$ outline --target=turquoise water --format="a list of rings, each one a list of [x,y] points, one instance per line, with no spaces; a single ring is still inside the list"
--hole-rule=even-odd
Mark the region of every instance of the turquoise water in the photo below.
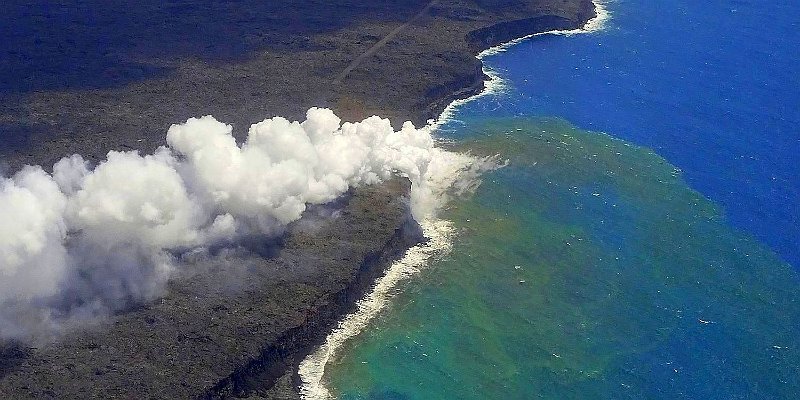
[[[777,104],[796,94],[785,73],[796,65],[791,57],[779,58],[765,71],[734,69],[745,76],[732,83],[728,74],[720,73],[717,87],[751,86],[749,99],[737,98],[735,108],[747,108],[749,117],[772,123],[745,123],[724,113],[726,90],[707,93],[709,71],[660,97],[650,92],[660,85],[676,85],[677,68],[697,62],[694,45],[716,49],[718,43],[694,43],[707,30],[678,31],[699,19],[693,14],[703,9],[711,27],[732,23],[722,14],[754,10],[754,2],[674,2],[656,1],[645,4],[612,3],[613,23],[605,33],[574,37],[539,37],[485,61],[507,79],[511,90],[468,103],[442,132],[475,154],[500,154],[510,165],[486,175],[475,195],[455,201],[441,216],[453,222],[459,232],[452,252],[413,278],[369,329],[345,345],[325,371],[331,389],[342,399],[491,399],[794,398],[800,396],[800,277],[789,263],[798,253],[795,145],[796,105]],[[740,43],[740,53],[710,52],[723,71],[741,62],[764,43]],[[787,79],[768,102],[761,94],[774,77]],[[792,18],[798,6],[773,4],[775,18]],[[655,62],[643,53],[662,59],[666,66],[661,74],[637,73]],[[776,42],[776,52],[785,51],[783,40],[736,34],[737,38]],[[649,19],[656,11],[684,15],[682,20]],[[644,48],[662,49],[684,44],[688,51],[644,52]],[[609,86],[595,74],[608,70],[615,78]],[[767,160],[740,157],[742,150],[755,157],[769,153]],[[672,113],[673,107],[687,107],[690,112]],[[627,61],[613,56],[633,51]],[[557,83],[571,75],[568,85]],[[770,177],[764,185],[752,183]]]

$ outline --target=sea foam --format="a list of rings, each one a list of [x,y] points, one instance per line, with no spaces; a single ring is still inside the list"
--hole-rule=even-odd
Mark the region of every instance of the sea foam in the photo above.
[[[513,46],[537,36],[552,35],[573,36],[571,35],[592,33],[604,30],[611,16],[606,7],[607,1],[594,1],[596,16],[588,21],[582,28],[570,30],[554,30],[536,33],[518,38],[489,48],[479,53],[475,58],[482,60],[493,55],[503,53]],[[484,83],[484,90],[472,96],[462,99],[458,99],[452,102],[443,110],[438,119],[427,121],[433,129],[440,129],[445,125],[454,121],[456,112],[460,107],[477,99],[490,95],[501,93],[507,88],[507,83],[498,72],[488,67],[484,63],[483,72],[488,78]]]
[[[577,29],[567,30],[554,30],[536,33],[521,37],[498,45],[487,49],[478,54],[477,58],[482,60],[486,57],[501,53],[506,51],[510,48],[533,37],[549,35],[555,35],[570,36],[580,34],[587,34],[601,31],[605,29],[611,16],[606,7],[607,1],[599,1],[594,1],[596,16],[588,21],[583,27]]]
[[[452,246],[453,227],[448,221],[437,219],[429,219],[420,223],[424,234],[428,241],[409,249],[402,258],[392,264],[385,275],[379,279],[373,291],[365,298],[358,302],[357,311],[345,317],[327,338],[324,344],[316,351],[305,359],[299,366],[299,374],[303,383],[300,392],[304,399],[329,399],[333,397],[323,381],[325,366],[335,353],[346,341],[362,332],[373,318],[386,306],[396,287],[403,280],[416,273],[433,258],[447,254]]]

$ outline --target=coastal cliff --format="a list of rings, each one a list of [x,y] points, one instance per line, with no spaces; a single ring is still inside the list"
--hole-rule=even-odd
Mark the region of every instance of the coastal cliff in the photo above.
[[[275,35],[264,34],[263,41],[227,57],[211,57],[189,46],[169,62],[155,47],[135,55],[158,73],[87,84],[84,76],[60,81],[46,70],[27,73],[53,85],[16,87],[0,92],[0,132],[6,140],[0,146],[3,164],[12,172],[24,164],[50,165],[63,156],[77,152],[98,161],[111,149],[149,151],[161,145],[167,126],[193,116],[211,114],[234,124],[234,132],[240,139],[249,125],[273,114],[299,118],[310,105],[327,106],[350,121],[374,114],[390,117],[395,125],[409,119],[420,125],[439,114],[450,102],[482,92],[485,78],[476,52],[514,38],[546,30],[579,28],[595,14],[591,0],[454,0],[438,2],[339,82],[333,79],[351,62],[429,2],[406,1],[391,5],[325,8],[338,23],[300,12],[292,28],[281,25],[280,15],[296,15],[295,2],[274,2],[268,22],[246,22]],[[296,365],[320,343],[341,317],[350,312],[392,261],[423,238],[407,207],[408,182],[397,179],[384,185],[357,189],[336,205],[291,226],[284,236],[219,254],[183,255],[187,273],[170,283],[165,297],[79,331],[69,332],[57,342],[35,349],[19,345],[3,345],[0,349],[0,393],[6,398],[85,398],[89,397],[158,398],[296,397]],[[191,19],[204,13],[192,8],[185,17]],[[111,46],[110,51],[127,55],[128,50]],[[235,39],[221,37],[222,46]],[[163,7],[149,1],[143,7]]]

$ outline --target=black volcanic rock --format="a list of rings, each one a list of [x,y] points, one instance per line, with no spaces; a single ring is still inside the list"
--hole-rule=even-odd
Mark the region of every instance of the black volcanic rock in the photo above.
[[[544,32],[555,30],[566,30],[573,29],[577,26],[575,20],[557,15],[546,15],[499,23],[489,27],[478,29],[467,34],[467,40],[473,48],[477,50],[492,47],[533,33]],[[580,22],[585,19],[579,19]]]
[[[164,144],[164,134],[171,124],[208,114],[233,125],[236,137],[243,138],[251,124],[276,115],[299,119],[312,106],[329,107],[346,120],[359,120],[372,114],[390,118],[396,126],[409,119],[418,125],[436,117],[449,102],[481,91],[484,77],[475,53],[488,45],[543,30],[578,27],[595,14],[591,0],[441,0],[348,74],[340,83],[333,80],[354,60],[428,4],[428,0],[383,1],[338,0],[210,2],[203,0],[188,0],[177,3],[148,0],[132,8],[119,1],[62,2],[52,7],[32,1],[11,0],[6,13],[0,13],[0,34],[11,39],[0,43],[0,156],[0,162],[12,171],[27,163],[49,167],[60,158],[77,152],[94,161],[103,159],[109,150],[139,150],[147,153]]]

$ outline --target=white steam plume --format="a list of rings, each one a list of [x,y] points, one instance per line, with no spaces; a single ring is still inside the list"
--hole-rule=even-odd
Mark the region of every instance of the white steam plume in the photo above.
[[[136,152],[109,152],[107,159],[92,169],[78,154],[58,161],[50,175],[39,167],[26,167],[12,177],[0,180],[0,283],[0,337],[23,337],[46,331],[64,320],[85,317],[123,307],[129,302],[150,299],[159,295],[175,268],[171,251],[205,246],[251,234],[273,234],[300,218],[308,204],[327,204],[354,187],[381,182],[397,172],[412,181],[412,211],[417,220],[434,211],[445,190],[430,174],[445,175],[444,171],[468,168],[470,157],[436,149],[429,128],[416,129],[409,121],[395,132],[388,120],[373,116],[357,123],[344,123],[328,109],[311,108],[302,124],[277,117],[252,125],[247,140],[239,146],[232,135],[232,128],[206,115],[169,128],[166,146],[144,157]]]

